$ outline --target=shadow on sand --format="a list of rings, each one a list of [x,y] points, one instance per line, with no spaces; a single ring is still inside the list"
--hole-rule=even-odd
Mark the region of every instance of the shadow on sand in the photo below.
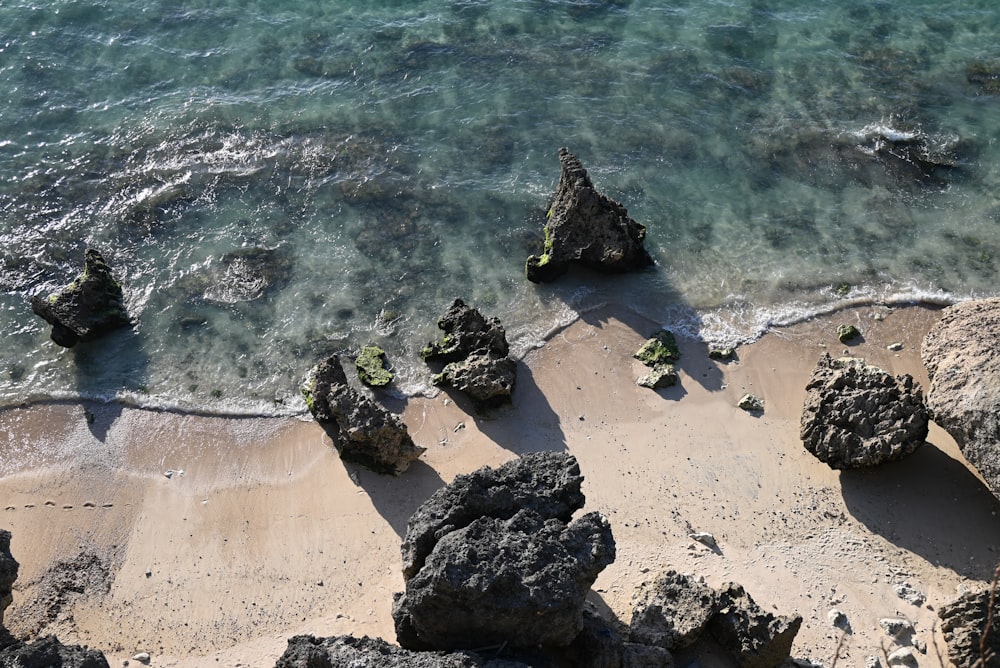
[[[112,426],[125,408],[116,398],[119,393],[147,393],[148,371],[148,360],[141,337],[133,328],[124,328],[113,331],[94,341],[79,343],[69,350],[74,366],[77,390],[84,401],[84,415],[91,432],[99,441],[104,442]]]
[[[988,581],[1000,557],[1000,503],[967,467],[930,443],[926,443],[912,455],[901,461],[872,470],[843,471],[840,477],[843,498],[851,515],[871,530],[898,546],[921,556],[934,565],[948,568],[965,577]]]

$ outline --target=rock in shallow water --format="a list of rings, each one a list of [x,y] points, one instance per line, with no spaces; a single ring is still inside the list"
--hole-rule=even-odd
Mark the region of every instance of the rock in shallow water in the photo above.
[[[108,266],[99,252],[93,249],[85,249],[85,267],[83,273],[67,286],[58,292],[46,296],[36,295],[31,298],[31,305],[34,312],[53,326],[51,337],[54,342],[65,347],[71,347],[79,341],[93,340],[108,332],[131,324],[125,308],[122,288],[112,275]]]
[[[620,273],[648,267],[654,262],[643,246],[646,232],[645,227],[630,218],[624,206],[600,193],[594,187],[581,162],[565,148],[559,148],[561,174],[558,187],[548,211],[543,252],[540,256],[531,255],[526,261],[526,277],[533,282],[546,282],[554,280],[567,271],[570,264],[575,262],[600,271]]]
[[[807,394],[801,420],[800,435],[807,450],[834,469],[868,467],[901,459],[910,454],[925,441],[928,431],[928,417],[920,389],[909,374],[895,377],[854,357],[834,360],[826,353],[819,361],[806,388]]]
[[[927,402],[932,418],[953,437],[967,460],[979,471],[996,497],[1000,500],[1000,353],[1000,298],[959,303],[944,310],[941,320],[930,329],[922,344],[921,357],[931,379]]]

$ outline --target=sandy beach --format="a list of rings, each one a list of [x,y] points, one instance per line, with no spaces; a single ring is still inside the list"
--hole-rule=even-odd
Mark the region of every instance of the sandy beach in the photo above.
[[[860,356],[892,373],[910,373],[927,390],[919,343],[941,312],[931,307],[861,306],[773,331],[726,363],[709,360],[704,344],[681,340],[680,385],[655,392],[635,385],[644,367],[631,356],[658,325],[624,310],[608,308],[587,314],[521,361],[512,406],[487,417],[475,416],[464,401],[448,395],[385,403],[402,417],[425,456],[400,477],[385,477],[340,460],[323,430],[311,420],[201,418],[102,405],[55,404],[0,411],[0,526],[13,532],[12,551],[22,568],[4,623],[19,637],[56,633],[62,641],[96,646],[117,666],[137,652],[150,652],[153,666],[272,666],[292,634],[366,634],[394,641],[391,594],[403,588],[398,548],[411,512],[453,476],[539,450],[569,451],[580,461],[588,509],[608,516],[617,542],[617,560],[600,575],[591,597],[607,614],[628,623],[635,586],[667,568],[703,576],[711,585],[737,581],[766,609],[805,617],[792,655],[830,666],[842,633],[827,620],[833,607],[845,614],[852,632],[842,644],[838,666],[859,666],[892,645],[877,623],[883,617],[909,618],[927,652],[920,665],[936,666],[946,647],[935,629],[936,609],[970,585],[987,581],[1000,557],[1000,506],[945,432],[933,425],[927,443],[907,460],[872,471],[840,473],[812,458],[799,440],[799,421],[808,377],[822,352]],[[864,340],[846,348],[834,335],[839,323],[857,324]],[[764,414],[747,414],[735,405],[749,391],[765,399]],[[715,551],[688,538],[691,532],[710,532],[719,544]],[[913,589],[927,599],[917,606],[896,593],[898,587]],[[728,665],[716,658],[702,657],[701,666]],[[67,592],[66,582],[82,584],[83,594]]]

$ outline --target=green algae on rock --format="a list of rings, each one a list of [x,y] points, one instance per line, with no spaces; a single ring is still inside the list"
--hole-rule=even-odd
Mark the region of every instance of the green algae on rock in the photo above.
[[[677,361],[681,355],[674,335],[668,330],[663,329],[653,334],[633,356],[648,366],[652,367]]]
[[[838,327],[837,332],[837,336],[841,343],[846,343],[862,335],[859,329],[853,325],[843,324]]]
[[[394,378],[394,373],[388,369],[385,351],[376,345],[369,345],[362,348],[355,362],[359,379],[365,384],[372,387],[383,387],[391,383]]]

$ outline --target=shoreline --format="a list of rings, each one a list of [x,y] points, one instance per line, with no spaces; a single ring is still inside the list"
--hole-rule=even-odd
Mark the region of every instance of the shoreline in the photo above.
[[[727,363],[709,361],[705,344],[681,338],[680,385],[655,392],[634,385],[643,366],[630,356],[659,325],[629,310],[606,307],[584,313],[520,361],[513,405],[486,418],[470,414],[448,393],[385,402],[399,412],[425,455],[399,478],[384,477],[340,461],[321,427],[298,418],[210,417],[101,405],[88,425],[81,404],[40,405],[0,411],[0,437],[8,444],[0,461],[0,497],[5,498],[4,527],[13,531],[12,550],[22,567],[6,622],[15,635],[52,616],[44,631],[103,650],[111,663],[148,650],[157,666],[187,666],[209,661],[272,666],[292,634],[369,634],[395,642],[390,613],[393,592],[402,590],[398,550],[409,514],[453,476],[537,450],[568,450],[580,461],[588,510],[608,516],[618,545],[618,559],[599,576],[590,598],[626,624],[637,584],[668,568],[704,576],[712,586],[735,580],[766,608],[806,618],[793,648],[794,657],[830,663],[841,633],[825,617],[834,606],[846,615],[853,630],[839,656],[851,666],[880,651],[880,617],[908,616],[933,655],[936,608],[966,583],[987,581],[1000,555],[1000,547],[981,538],[1000,535],[997,502],[965,463],[951,438],[933,424],[927,444],[903,462],[866,472],[834,472],[807,454],[797,436],[805,384],[820,353],[849,351],[894,374],[910,372],[926,391],[927,379],[919,358],[920,340],[941,312],[936,306],[856,306],[768,332]],[[28,603],[45,585],[46,568],[85,549],[95,554],[108,571],[93,594],[67,603],[52,615]],[[864,341],[845,348],[832,333],[841,321],[858,325]],[[745,391],[763,396],[766,410],[756,418],[734,406]],[[893,587],[907,583],[928,597],[925,605],[914,606],[899,598]],[[693,530],[715,534],[720,549],[713,551],[687,538]]]

